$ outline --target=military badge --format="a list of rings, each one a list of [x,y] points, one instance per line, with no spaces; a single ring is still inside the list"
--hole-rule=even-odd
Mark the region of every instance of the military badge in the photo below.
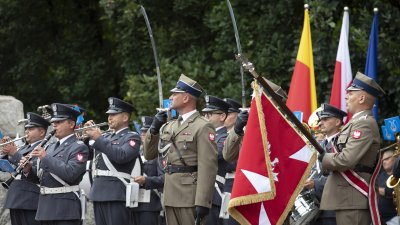
[[[352,135],[353,138],[355,139],[359,139],[361,136],[362,132],[358,130],[355,130]]]
[[[55,104],[52,105],[53,113],[55,115],[57,115],[57,105]]]
[[[84,157],[82,153],[78,153],[76,156],[76,159],[80,162],[82,162]]]
[[[133,147],[137,144],[136,143],[132,138],[129,142],[129,144],[132,148]]]
[[[215,141],[215,134],[213,132],[209,132],[208,136],[210,141]]]

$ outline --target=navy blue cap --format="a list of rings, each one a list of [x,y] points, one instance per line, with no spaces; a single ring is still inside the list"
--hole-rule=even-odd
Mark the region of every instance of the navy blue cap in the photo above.
[[[360,72],[357,72],[356,77],[354,78],[352,83],[350,87],[347,88],[348,91],[357,91],[362,90],[370,94],[375,97],[377,97],[382,94],[385,94],[384,90],[371,78],[365,75]]]
[[[230,106],[228,103],[221,99],[217,97],[209,95],[207,95],[206,97],[205,95],[206,107],[201,111],[203,112],[222,111],[227,113],[230,107]]]
[[[222,99],[230,105],[228,112],[235,112],[239,113],[242,106],[239,102],[233,99],[227,98]]]
[[[343,117],[347,116],[347,113],[329,104],[324,103],[324,104],[321,105],[321,110],[317,112],[316,113],[319,119],[334,117],[338,118],[342,120],[343,120]]]
[[[110,114],[115,114],[125,112],[130,113],[132,112],[134,108],[133,105],[130,104],[120,99],[114,97],[110,97],[108,98],[109,106],[108,111],[105,113]]]
[[[153,117],[147,116],[143,116],[141,117],[142,125],[142,126],[140,130],[143,131],[145,131],[149,129],[153,121]]]
[[[182,73],[176,85],[176,87],[171,90],[170,91],[170,92],[175,93],[184,93],[184,92],[188,93],[197,98],[202,94],[203,90],[203,88],[195,81],[191,79],[183,74]]]
[[[41,116],[37,114],[32,112],[28,112],[27,115],[27,119],[28,121],[26,125],[25,124],[25,128],[38,127],[42,127],[46,129],[47,129],[50,124],[50,122],[49,122]]]
[[[53,115],[50,122],[60,121],[68,119],[72,119],[72,120],[76,121],[76,119],[81,113],[78,111],[72,108],[70,105],[57,103],[53,103],[52,105]]]

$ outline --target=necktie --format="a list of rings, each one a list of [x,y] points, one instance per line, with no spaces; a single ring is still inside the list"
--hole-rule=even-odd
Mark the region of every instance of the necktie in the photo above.
[[[178,127],[182,124],[183,118],[184,117],[180,116],[178,118]]]
[[[60,142],[59,140],[56,144],[54,149],[56,149],[60,146]]]

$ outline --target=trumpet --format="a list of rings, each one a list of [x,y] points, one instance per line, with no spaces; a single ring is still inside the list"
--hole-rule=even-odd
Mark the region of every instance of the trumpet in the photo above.
[[[5,142],[0,144],[0,147],[2,147],[9,144],[22,140],[28,137],[27,136],[26,134],[25,136],[18,138],[15,139],[10,141]]]
[[[88,126],[75,129],[74,132],[81,132],[87,130],[85,129],[97,128],[105,126],[109,125],[108,124],[107,122],[103,122],[103,123],[96,124]]]

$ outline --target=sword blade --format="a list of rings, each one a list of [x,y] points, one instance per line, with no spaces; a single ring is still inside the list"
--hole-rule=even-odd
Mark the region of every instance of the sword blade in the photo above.
[[[144,7],[142,6],[140,6],[141,13],[143,14],[148,32],[150,38],[153,51],[154,58],[156,67],[156,71],[158,83],[159,101],[159,108],[163,108],[163,95],[161,79],[159,62],[158,59],[156,47],[155,43],[151,26],[146,12]]]

